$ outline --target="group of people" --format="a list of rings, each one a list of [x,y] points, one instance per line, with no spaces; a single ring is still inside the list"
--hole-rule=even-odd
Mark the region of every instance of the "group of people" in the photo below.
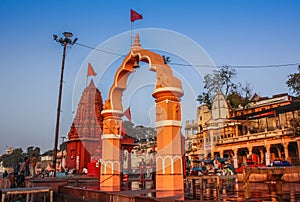
[[[12,173],[8,173],[6,170],[3,174],[3,178],[8,178],[10,182],[10,188],[16,188],[25,187],[25,177],[30,176],[30,165],[32,168],[32,177],[36,177],[36,169],[37,159],[35,155],[33,154],[31,158],[25,157],[23,162],[17,162],[16,167],[15,165],[14,170]]]
[[[26,177],[32,175],[32,177],[36,177],[36,169],[37,159],[35,155],[36,154],[32,154],[32,157],[30,158],[26,156],[23,162],[17,162],[14,172],[17,173],[24,172],[24,173]],[[30,168],[33,168],[31,169],[32,173],[30,173]]]
[[[186,159],[187,169],[187,174],[191,174],[192,176],[196,171],[198,175],[201,174],[205,175],[210,174],[228,175],[232,175],[236,174],[236,171],[232,164],[230,162],[230,158],[222,158],[218,156],[220,155],[215,155],[213,158],[210,153],[209,153],[206,158],[202,159],[199,163],[199,165],[198,167],[190,168],[191,164],[191,163],[188,158]]]

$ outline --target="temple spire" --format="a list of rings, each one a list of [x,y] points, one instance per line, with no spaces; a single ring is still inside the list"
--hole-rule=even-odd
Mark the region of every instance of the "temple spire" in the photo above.
[[[137,33],[135,37],[134,43],[131,48],[132,49],[141,48],[141,42],[140,44],[139,34]]]
[[[95,85],[93,79],[91,79],[89,86],[90,87],[95,87]]]

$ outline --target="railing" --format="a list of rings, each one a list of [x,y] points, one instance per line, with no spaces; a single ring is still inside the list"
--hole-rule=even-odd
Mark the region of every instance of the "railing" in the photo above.
[[[45,193],[44,196],[44,202],[46,202],[46,193],[49,193],[49,198],[50,202],[53,202],[53,190],[50,188],[52,187],[30,187],[26,188],[13,188],[1,189],[2,196],[1,198],[1,202],[5,202],[6,201],[5,199],[7,195],[15,195],[26,194],[26,202],[30,201],[29,200],[30,195],[31,195],[39,193]],[[33,199],[33,196],[31,196],[31,201],[37,201]]]
[[[231,143],[234,142],[245,141],[252,140],[263,139],[271,137],[279,137],[290,134],[293,132],[289,129],[276,129],[278,130],[262,132],[258,133],[244,135],[242,136],[226,138],[220,139],[217,144]]]

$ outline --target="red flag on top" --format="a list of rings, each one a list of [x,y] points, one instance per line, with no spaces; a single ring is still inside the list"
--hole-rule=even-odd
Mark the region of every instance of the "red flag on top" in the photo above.
[[[131,116],[130,107],[128,107],[124,113],[124,114],[127,118],[130,122],[131,120]]]
[[[96,76],[97,74],[94,70],[91,64],[89,62],[88,65],[87,77],[90,76]]]
[[[144,19],[143,18],[143,16],[132,9],[130,9],[130,21],[133,22],[136,20]]]

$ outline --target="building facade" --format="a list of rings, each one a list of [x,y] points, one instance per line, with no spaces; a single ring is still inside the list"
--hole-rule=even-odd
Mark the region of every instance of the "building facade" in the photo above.
[[[199,130],[194,141],[197,146],[198,159],[201,159],[209,153],[213,155],[219,154],[222,157],[231,157],[234,167],[240,167],[247,164],[247,160],[257,164],[271,165],[273,161],[278,159],[282,160],[286,160],[290,162],[294,165],[299,165],[300,143],[300,137],[296,132],[292,122],[299,122],[300,118],[300,104],[299,100],[287,94],[276,95],[270,98],[257,98],[245,107],[232,110],[230,106],[223,95],[220,92],[215,98],[211,110],[207,110],[211,113],[211,119],[203,123],[201,115],[204,113],[203,107],[199,107],[199,115],[198,120]]]

